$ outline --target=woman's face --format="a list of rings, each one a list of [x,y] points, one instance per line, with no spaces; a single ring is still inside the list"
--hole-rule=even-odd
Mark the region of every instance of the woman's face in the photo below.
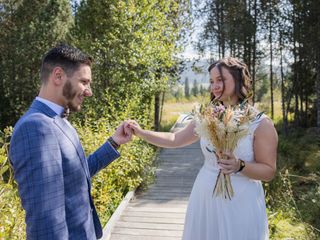
[[[238,103],[238,97],[235,93],[235,82],[232,75],[229,72],[225,67],[221,67],[223,78],[220,74],[220,72],[217,66],[210,70],[210,90],[213,95],[215,99],[222,101],[225,105],[233,105]],[[222,89],[225,88],[224,90]]]

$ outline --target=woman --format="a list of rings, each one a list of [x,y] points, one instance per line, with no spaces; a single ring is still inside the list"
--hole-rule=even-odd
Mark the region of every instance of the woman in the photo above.
[[[234,153],[224,153],[225,159],[219,159],[211,152],[215,149],[207,139],[200,139],[201,146],[205,158],[205,162],[196,179],[190,197],[186,216],[183,236],[183,240],[253,240],[268,239],[268,226],[264,194],[261,181],[270,181],[274,176],[276,170],[277,134],[272,121],[264,115],[251,122],[249,129],[249,134],[239,141]],[[248,99],[250,88],[251,79],[246,65],[234,58],[225,58],[216,62],[209,67],[211,97],[220,101],[226,106],[238,104]],[[136,135],[150,143],[160,147],[171,148],[181,147],[193,143],[200,138],[195,133],[195,122],[192,122],[183,129],[175,133],[154,132],[142,129],[135,121],[131,121],[130,126]],[[213,196],[212,193],[220,168],[223,173],[230,175],[234,191],[234,196],[231,200],[220,197]]]

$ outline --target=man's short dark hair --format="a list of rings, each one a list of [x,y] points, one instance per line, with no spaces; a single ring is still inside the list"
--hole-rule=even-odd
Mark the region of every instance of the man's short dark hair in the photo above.
[[[50,74],[55,67],[61,67],[66,73],[68,77],[72,76],[75,71],[83,64],[87,65],[91,67],[93,61],[91,57],[84,53],[80,50],[74,47],[65,44],[61,44],[49,50],[43,58],[40,72],[40,78],[42,83],[46,83]]]

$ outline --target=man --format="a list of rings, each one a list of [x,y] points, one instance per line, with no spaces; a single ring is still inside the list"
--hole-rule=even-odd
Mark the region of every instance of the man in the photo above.
[[[62,115],[65,108],[74,111],[80,111],[84,98],[92,96],[92,92],[90,86],[92,82],[91,69],[92,59],[78,49],[65,45],[59,45],[48,52],[43,59],[41,68],[40,77],[42,82],[40,92],[28,110],[20,119],[15,126],[11,141],[9,153],[23,206],[26,213],[27,239],[74,239],[78,240],[85,239],[96,239],[102,237],[102,228],[90,194],[91,182],[90,178],[118,157],[119,153],[116,149],[121,144],[127,143],[132,137],[125,121],[116,130],[113,136],[108,139],[103,145],[92,154],[86,158],[77,133],[71,125]]]

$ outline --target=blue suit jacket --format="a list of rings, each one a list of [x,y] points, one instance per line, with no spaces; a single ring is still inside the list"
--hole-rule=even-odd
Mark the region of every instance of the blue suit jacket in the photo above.
[[[101,169],[106,166],[119,156],[118,152],[107,142],[87,158],[86,158],[76,130],[64,119],[59,116],[46,105],[35,99],[30,108],[18,122],[15,126],[11,141],[9,155],[14,171],[15,178],[17,182],[22,205],[26,212],[27,239],[74,239],[78,240],[85,239],[95,239],[102,237],[102,228],[90,194],[91,182],[90,178]]]

